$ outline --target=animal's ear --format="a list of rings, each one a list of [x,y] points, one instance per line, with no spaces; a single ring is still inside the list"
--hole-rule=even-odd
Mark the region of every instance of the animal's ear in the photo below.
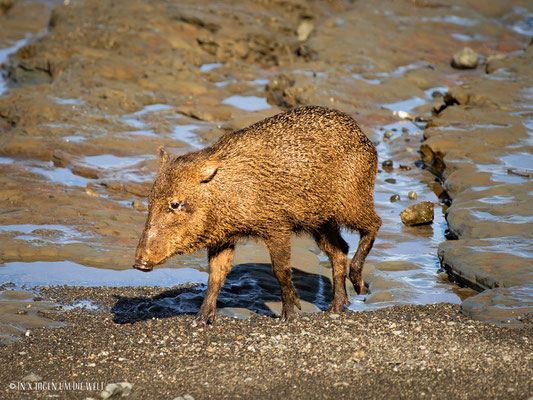
[[[160,167],[162,167],[168,162],[170,157],[169,155],[163,146],[160,146],[159,149],[159,153]]]
[[[217,172],[220,164],[218,159],[207,159],[200,168],[199,174],[200,182],[202,183],[206,183],[213,179]]]

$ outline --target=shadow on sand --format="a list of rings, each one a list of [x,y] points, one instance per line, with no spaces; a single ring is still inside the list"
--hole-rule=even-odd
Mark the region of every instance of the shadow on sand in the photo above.
[[[280,291],[278,283],[271,270],[271,264],[248,263],[234,266],[228,275],[224,285],[218,297],[217,308],[244,308],[261,315],[275,316],[266,303],[280,301]],[[114,322],[121,324],[138,322],[154,318],[165,318],[185,314],[196,314],[203,300],[207,286],[203,284],[192,287],[166,290],[153,297],[135,297],[115,296],[118,302],[111,308],[114,315]],[[321,310],[327,310],[331,299],[331,280],[323,275],[309,273],[293,268],[293,281],[301,300],[311,303]]]

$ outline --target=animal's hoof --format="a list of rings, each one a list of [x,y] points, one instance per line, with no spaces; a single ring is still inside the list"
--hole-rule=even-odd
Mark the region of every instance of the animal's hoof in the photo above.
[[[358,284],[354,284],[354,288],[356,292],[358,295],[362,295],[368,293],[368,291],[363,280]]]
[[[281,320],[279,320],[283,323],[290,322],[288,321],[294,320],[297,314],[294,310],[293,308],[291,311],[286,310],[282,310],[281,316]]]
[[[197,318],[193,320],[189,325],[191,328],[195,328],[202,327],[206,325],[206,322]]]
[[[189,326],[193,328],[198,328],[203,327],[214,322],[214,312],[212,315],[202,314],[200,312],[190,324]]]
[[[345,305],[348,306],[349,304],[347,298],[346,299],[342,299],[338,301],[332,301],[331,305],[330,303],[329,311],[335,313],[342,313]]]

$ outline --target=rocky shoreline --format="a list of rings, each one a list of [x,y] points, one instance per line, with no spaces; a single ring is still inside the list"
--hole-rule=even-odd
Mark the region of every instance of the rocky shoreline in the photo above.
[[[424,132],[424,141],[421,147],[422,158],[426,166],[443,181],[443,187],[453,203],[447,210],[446,218],[452,239],[439,245],[439,255],[443,267],[459,281],[479,290],[480,294],[463,302],[462,308],[465,313],[476,319],[508,324],[518,323],[517,316],[533,312],[533,254],[531,247],[533,232],[531,197],[533,170],[531,127],[533,108],[531,93],[533,86],[533,42],[526,49],[512,56],[489,59],[485,65],[486,75],[469,81],[450,90],[444,98],[444,103],[436,109],[438,113]],[[503,88],[512,92],[512,96],[493,96],[494,92],[503,92]]]

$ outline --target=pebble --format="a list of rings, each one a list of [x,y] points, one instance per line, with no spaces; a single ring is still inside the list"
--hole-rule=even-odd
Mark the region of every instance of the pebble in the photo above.
[[[195,400],[193,396],[188,394],[186,394],[182,396],[179,396],[173,399],[174,400]]]
[[[388,138],[387,139],[392,137],[393,135],[391,131],[386,131],[383,136],[384,138]]]
[[[99,194],[95,192],[91,189],[90,188],[86,188],[85,190],[86,194],[92,197],[98,197],[96,198],[100,197],[100,194]]]
[[[392,178],[388,178],[384,180],[384,181],[388,183],[395,184],[397,182],[396,179]]]
[[[306,41],[314,28],[314,24],[308,20],[303,20],[299,25],[297,29],[298,41]]]
[[[393,161],[391,160],[386,160],[382,162],[382,168],[387,171],[389,171],[393,169]]]
[[[132,203],[133,208],[134,208],[139,211],[147,211],[147,207],[142,201],[138,200],[134,200]]]
[[[417,193],[414,191],[409,191],[408,194],[408,198],[412,200],[416,200],[417,198]]]
[[[116,383],[111,383],[107,385],[104,390],[100,393],[100,397],[103,399],[115,398],[129,396],[132,390],[132,385],[127,382],[120,382]]]
[[[398,117],[402,119],[413,120],[414,120],[415,117],[411,114],[405,111],[393,111],[393,115]]]
[[[453,58],[451,62],[452,67],[459,69],[474,69],[477,67],[479,60],[478,54],[468,47],[465,47],[453,55]]]
[[[33,383],[34,382],[38,382],[42,381],[42,377],[41,377],[33,372],[28,375],[25,376],[22,380],[22,382],[29,382]]]
[[[330,315],[329,313],[329,317],[332,319],[337,319],[341,316],[339,314],[331,313]]]
[[[400,201],[400,195],[396,194],[395,194],[390,197],[390,201],[391,203],[395,202]]]
[[[334,387],[338,387],[342,386],[345,387],[349,387],[349,383],[344,381],[340,381],[342,382],[337,382],[333,384]]]

